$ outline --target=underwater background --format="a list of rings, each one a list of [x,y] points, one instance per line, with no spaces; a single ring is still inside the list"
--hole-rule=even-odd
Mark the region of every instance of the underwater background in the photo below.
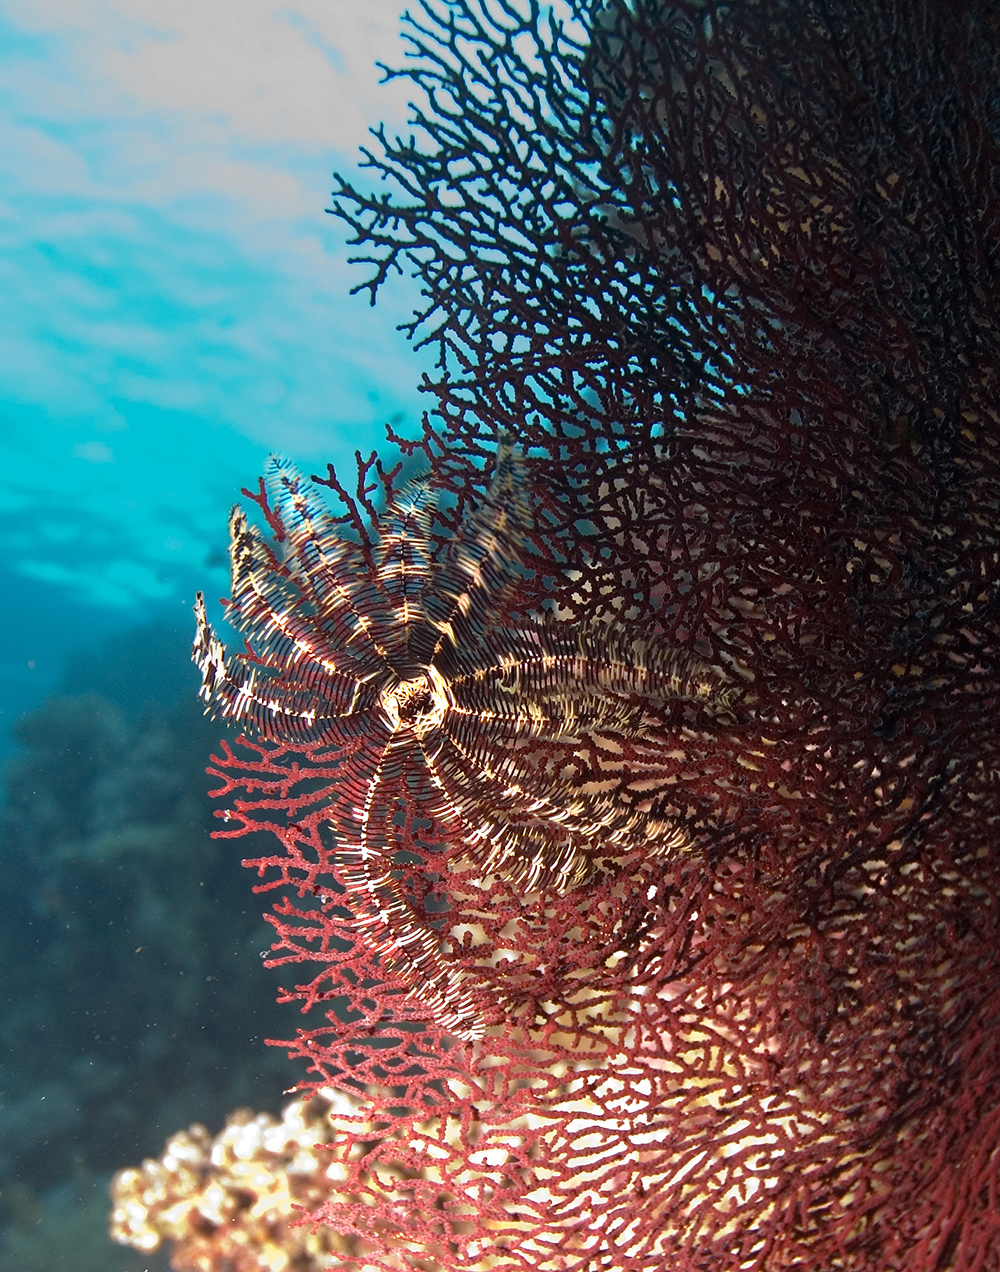
[[[386,423],[412,435],[422,413],[417,383],[429,362],[396,329],[415,301],[404,280],[385,288],[377,310],[348,292],[362,277],[348,266],[343,231],[324,211],[333,168],[352,173],[368,127],[380,120],[402,127],[406,90],[378,85],[377,58],[398,62],[397,0],[216,1],[176,0],[166,8],[146,0],[10,0],[0,5],[0,235],[0,454],[0,753],[3,757],[0,1063],[0,1266],[6,1271],[166,1268],[166,1255],[121,1250],[106,1239],[110,1172],[160,1152],[167,1136],[198,1119],[214,1132],[238,1105],[277,1112],[296,1075],[283,1052],[262,1042],[294,1031],[294,1008],[278,1006],[257,955],[271,939],[240,861],[248,848],[214,840],[204,766],[222,728],[202,718],[189,654],[193,592],[226,593],[226,513],[272,451],[288,455],[308,472],[353,468],[353,451],[384,445]]]

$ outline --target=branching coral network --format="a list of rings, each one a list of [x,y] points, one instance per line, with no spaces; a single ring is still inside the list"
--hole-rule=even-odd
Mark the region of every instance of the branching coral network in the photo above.
[[[395,268],[416,272],[426,299],[412,334],[436,341],[441,363],[421,437],[398,444],[427,471],[429,498],[393,494],[363,463],[354,497],[330,476],[344,515],[320,513],[298,478],[276,468],[259,502],[282,548],[236,519],[234,617],[246,622],[251,649],[232,658],[203,627],[198,648],[210,697],[257,732],[212,762],[225,837],[253,836],[262,889],[277,889],[271,962],[315,973],[285,991],[310,1017],[289,1045],[317,1087],[342,1092],[362,1120],[340,1144],[390,1181],[368,1204],[334,1195],[313,1214],[336,1234],[376,1233],[376,1243],[336,1254],[345,1267],[395,1269],[399,1249],[417,1266],[516,1272],[776,1272],[998,1272],[1000,1131],[1000,743],[1000,320],[1000,129],[996,93],[1000,14],[987,0],[805,0],[570,2],[556,10],[481,0],[429,1],[408,26],[417,136],[373,144],[367,160],[389,192],[339,182],[334,204],[370,267],[372,294]],[[334,591],[309,594],[311,572]]]

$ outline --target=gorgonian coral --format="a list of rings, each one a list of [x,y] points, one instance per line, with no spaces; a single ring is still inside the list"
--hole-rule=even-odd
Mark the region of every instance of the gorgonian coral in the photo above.
[[[283,847],[254,862],[286,895],[274,912],[276,961],[323,964],[292,996],[329,1014],[295,1043],[320,1079],[363,1093],[387,1122],[384,1152],[405,1163],[409,1150],[389,1133],[439,1109],[438,1131],[423,1135],[441,1164],[434,1239],[457,1269],[485,1256],[505,1269],[998,1269],[997,1157],[1000,1146],[1000,876],[997,865],[1000,525],[997,280],[1000,224],[1000,16],[987,2],[785,0],[571,3],[555,14],[492,0],[427,4],[409,28],[420,140],[380,138],[369,159],[389,194],[340,183],[335,202],[373,266],[372,289],[395,267],[418,273],[428,301],[413,330],[439,343],[442,372],[425,386],[437,402],[418,443],[438,497],[429,550],[437,559],[484,496],[484,463],[498,434],[516,438],[538,506],[511,615],[541,614],[568,635],[606,622],[737,677],[754,710],[733,730],[670,712],[636,738],[589,737],[571,781],[617,751],[610,798],[641,788],[659,815],[697,829],[697,855],[628,854],[575,892],[527,895],[510,881],[450,873],[450,829],[412,799],[401,771],[392,823],[394,883],[424,927],[436,931],[491,1026],[473,1048],[446,1045],[340,894],[325,891],[337,851],[320,830],[322,794],[338,782],[338,759],[315,743],[253,742],[216,765],[233,835],[267,830]],[[386,1204],[379,1215],[417,1244],[427,1209]],[[474,1159],[499,1163],[487,1186],[460,1187]],[[352,1222],[343,1207],[330,1205],[331,1225]]]

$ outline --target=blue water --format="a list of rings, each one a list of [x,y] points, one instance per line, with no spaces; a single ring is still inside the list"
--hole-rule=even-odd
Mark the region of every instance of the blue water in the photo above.
[[[4,600],[0,639],[0,753],[9,749],[7,724],[58,684],[68,657],[130,627],[156,621],[188,627],[193,590],[224,591],[225,518],[242,485],[252,485],[267,454],[278,450],[314,472],[330,461],[350,470],[353,452],[383,443],[386,422],[412,433],[424,408],[415,388],[430,358],[413,352],[396,329],[419,298],[406,280],[394,280],[376,309],[349,291],[364,280],[365,270],[348,265],[344,231],[326,211],[333,169],[356,171],[357,148],[381,108],[374,57],[399,55],[395,0],[374,0],[362,20],[288,6],[205,21],[183,4],[155,18],[128,0],[77,15],[0,0],[0,561]],[[403,110],[388,97],[389,116]]]
[[[371,311],[359,298],[331,297],[322,314],[325,328],[310,332],[297,356],[284,359],[281,341],[258,329],[242,352],[229,347],[224,376],[200,347],[201,368],[183,359],[184,347],[196,344],[203,317],[148,294],[141,303],[181,346],[149,358],[143,369],[159,400],[122,397],[123,385],[136,375],[136,358],[127,348],[98,349],[88,361],[85,323],[74,348],[65,334],[38,324],[30,334],[40,359],[75,365],[79,392],[63,403],[44,392],[50,381],[41,375],[34,398],[0,399],[0,552],[6,620],[0,629],[0,685],[3,719],[7,723],[55,685],[68,656],[124,629],[154,620],[186,624],[196,586],[216,596],[225,591],[226,513],[244,485],[252,486],[268,452],[286,453],[310,471],[323,471],[328,460],[349,473],[354,450],[384,445],[384,424],[415,431],[422,406],[414,389],[422,364],[394,329],[398,313]],[[248,327],[256,312],[281,309],[283,280],[277,272],[269,280],[257,278]],[[128,259],[101,286],[130,298],[142,290]],[[79,246],[58,261],[62,276],[82,278],[88,270]],[[27,355],[8,344],[0,353],[9,385]],[[262,380],[263,358],[289,367],[286,386]],[[238,309],[243,278],[233,266],[231,308]],[[227,419],[214,416],[212,399],[225,389]],[[75,410],[76,397],[93,399],[88,415]],[[24,261],[22,283],[30,285],[32,261]],[[134,313],[121,323],[133,332],[140,322]],[[102,363],[100,383],[91,363]]]

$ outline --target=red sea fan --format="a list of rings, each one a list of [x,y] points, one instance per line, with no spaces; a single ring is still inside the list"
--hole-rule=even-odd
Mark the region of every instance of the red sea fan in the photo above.
[[[498,434],[517,438],[534,513],[502,624],[545,623],[568,637],[599,624],[625,648],[644,637],[742,687],[731,717],[665,701],[632,737],[584,731],[561,758],[562,799],[601,785],[601,798],[684,825],[692,850],[671,857],[625,844],[574,889],[533,888],[464,868],[452,828],[403,784],[380,825],[394,888],[472,997],[486,1036],[464,1047],[409,994],[412,978],[336,887],[336,837],[321,830],[323,794],[351,765],[315,741],[252,742],[218,766],[233,834],[276,833],[285,849],[254,861],[286,894],[274,913],[277,961],[321,961],[318,977],[290,993],[328,1017],[294,1044],[321,1079],[366,1103],[363,1201],[320,1212],[338,1231],[379,1233],[356,1266],[391,1267],[402,1249],[415,1266],[582,1269],[982,1270],[1000,1268],[1000,919],[997,592],[1000,564],[997,366],[1000,19],[993,4],[784,0],[568,4],[566,21],[492,0],[426,5],[411,27],[411,76],[428,104],[414,116],[425,141],[382,141],[369,162],[392,186],[388,197],[340,185],[336,205],[374,265],[373,290],[393,267],[415,271],[428,299],[413,334],[438,342],[437,415],[419,442],[436,500],[426,551],[441,560],[483,503],[483,462]]]

